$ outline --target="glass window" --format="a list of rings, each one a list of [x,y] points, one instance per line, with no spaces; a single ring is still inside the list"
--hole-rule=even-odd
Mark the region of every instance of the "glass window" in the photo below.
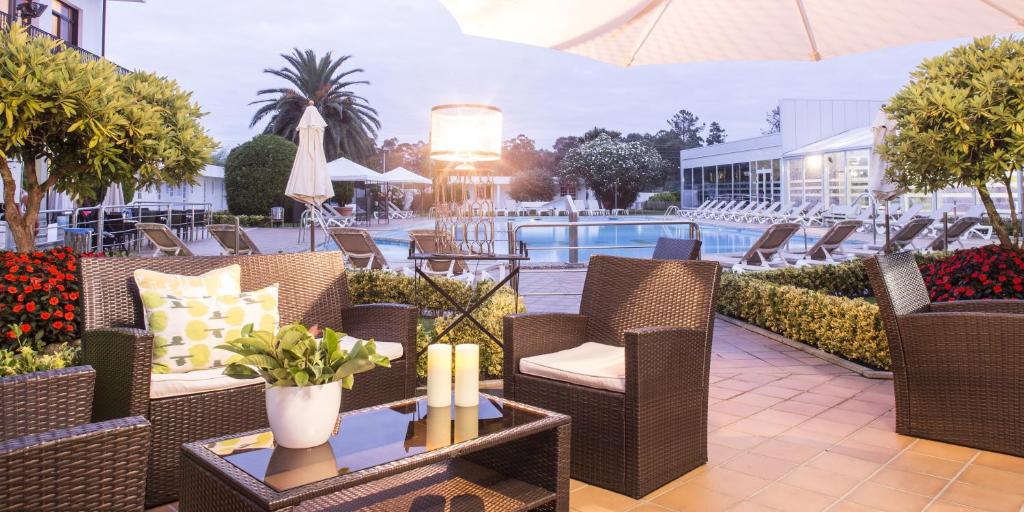
[[[829,153],[824,156],[824,172],[826,180],[826,188],[827,194],[825,199],[827,203],[832,205],[847,204],[849,199],[846,196],[847,187],[846,178],[845,159],[843,153]]]
[[[717,183],[717,174],[715,166],[707,166],[702,168],[703,170],[703,182],[704,198],[718,198]]]
[[[58,0],[54,0],[51,6],[51,10],[53,15],[53,28],[52,33],[61,39],[73,45],[78,45],[79,21],[79,14],[78,10]]]
[[[823,171],[824,159],[823,155],[810,155],[804,158],[804,189],[803,191],[805,200],[821,201],[823,192]]]
[[[744,199],[749,199],[751,194],[751,171],[749,162],[742,162],[740,163],[733,164],[734,182],[734,194]]]
[[[721,196],[728,196],[731,200],[733,193],[733,185],[732,164],[717,165],[718,194]]]
[[[788,200],[793,201],[803,201],[805,196],[804,191],[804,160],[799,158],[786,160],[787,171],[788,175]]]
[[[845,156],[847,173],[848,191],[848,201],[852,202],[856,200],[861,194],[865,194],[868,190],[868,183],[869,161],[870,149],[859,150],[846,152]],[[867,204],[867,201],[862,201],[857,204]]]

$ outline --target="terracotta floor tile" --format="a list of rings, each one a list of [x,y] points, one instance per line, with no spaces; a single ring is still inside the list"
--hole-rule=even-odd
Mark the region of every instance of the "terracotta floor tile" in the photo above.
[[[1024,458],[990,452],[982,451],[973,463],[999,469],[1019,473],[1024,473]]]
[[[790,429],[790,425],[781,424],[763,420],[758,420],[754,416],[734,422],[729,429],[737,431],[760,436],[769,437],[778,435]]]
[[[788,388],[776,385],[767,385],[757,388],[757,393],[781,399],[788,399],[801,393],[801,391]]]
[[[887,463],[903,449],[901,448],[893,448],[871,445],[863,443],[848,438],[841,441],[829,449],[831,452],[838,453],[865,460],[878,463]]]
[[[822,494],[781,483],[774,483],[753,497],[749,501],[789,512],[816,512],[824,510],[834,502],[834,498]]]
[[[858,398],[854,398],[837,405],[839,409],[871,414],[877,416],[886,412],[892,409],[891,404],[865,400]]]
[[[770,408],[755,414],[751,416],[751,418],[789,426],[792,427],[800,424],[808,420],[809,416],[798,414],[775,410]]]
[[[740,449],[708,442],[708,464],[713,465],[717,465],[723,463],[734,456],[742,452]]]
[[[728,512],[781,512],[777,509],[747,501],[738,504],[728,509]]]
[[[847,501],[844,501],[837,503],[829,509],[829,512],[882,512],[877,509],[870,507]]]
[[[787,401],[776,404],[771,407],[771,409],[776,410],[809,416],[813,416],[825,411],[828,410],[828,406],[796,401],[792,400],[787,400]]]
[[[961,505],[943,502],[935,502],[925,510],[928,512],[979,512],[980,509],[970,507],[966,507]]]
[[[771,481],[723,467],[718,467],[710,469],[692,480],[692,482],[712,490],[740,498],[746,498],[768,485]]]
[[[958,477],[958,481],[983,487],[998,491],[1007,493],[1024,495],[1024,474],[1005,471],[980,465],[971,465]]]
[[[708,434],[708,442],[726,446],[740,450],[748,450],[765,441],[767,438],[733,430],[730,428],[723,428]]]
[[[657,505],[648,503],[644,503],[637,507],[629,509],[628,512],[672,512],[671,510]]]
[[[806,392],[799,395],[794,396],[791,400],[827,406],[831,407],[841,403],[844,399],[840,397],[810,392]]]
[[[845,455],[827,452],[809,462],[808,465],[814,467],[827,470],[844,475],[862,479],[866,478],[882,466],[879,464],[851,457]]]
[[[811,388],[814,393],[832,396],[841,398],[845,400],[858,394],[860,392],[848,388],[829,384],[825,384]]]
[[[889,430],[870,427],[865,427],[853,433],[848,437],[852,440],[866,444],[883,447],[901,449],[914,442],[915,438],[901,435]]]
[[[744,392],[735,390],[720,387],[716,384],[710,386],[709,395],[711,397],[724,400],[732,398]]]
[[[653,491],[641,499],[641,501],[649,501],[678,487],[685,483],[693,480],[702,475],[712,467],[712,466],[706,464],[699,467]]]
[[[1005,493],[961,482],[956,482],[939,496],[939,501],[958,504],[993,512],[1018,512],[1024,504],[1024,496]]]
[[[786,441],[775,438],[762,443],[750,451],[762,455],[778,458],[789,461],[797,464],[805,462],[821,453],[821,448]]]
[[[772,480],[778,479],[791,470],[797,465],[794,463],[784,460],[748,452],[737,456],[724,463],[721,467],[737,471],[762,478],[766,478]]]
[[[785,441],[816,446],[823,450],[828,448],[847,436],[843,434],[835,433],[826,433],[807,429],[802,426],[798,426],[793,428],[779,436],[777,438]]]
[[[923,510],[931,500],[927,497],[913,494],[870,482],[866,482],[849,495],[846,500],[888,512],[917,512]]]
[[[895,432],[895,415],[893,414],[887,413],[868,424],[868,427],[881,429]]]
[[[709,410],[708,417],[708,424],[710,428],[715,429],[734,423],[743,418],[741,417],[713,410]]]
[[[764,406],[753,405],[732,400],[725,400],[717,403],[713,406],[709,406],[709,410],[717,411],[742,417],[749,416],[765,409]]]
[[[838,406],[818,415],[817,418],[856,426],[860,427],[868,424],[881,414],[872,414],[840,409]]]
[[[749,391],[756,388],[758,388],[762,385],[755,383],[734,379],[717,382],[715,385],[721,387],[741,391]]]
[[[575,491],[582,488],[587,486],[588,485],[584,483],[574,479],[570,479],[570,492]]]
[[[640,504],[640,501],[594,486],[587,486],[574,492],[570,493],[570,507],[581,512],[624,512]]]
[[[765,395],[762,395],[755,392],[748,392],[734,398],[734,401],[754,405],[765,407],[769,407],[782,401],[782,399]]]
[[[826,470],[808,466],[803,466],[795,469],[784,477],[781,481],[791,485],[837,498],[843,496],[861,482],[859,479],[843,475]]]
[[[939,493],[949,482],[947,480],[932,476],[922,474],[903,471],[887,467],[883,469],[870,479],[871,481],[885,486],[929,497],[933,497]]]
[[[971,459],[977,454],[979,450],[925,439],[919,439],[910,449],[911,451],[925,455],[954,461],[965,462]]]
[[[836,434],[845,437],[857,430],[857,426],[838,422],[822,418],[820,414],[819,416],[812,418],[800,425],[801,428],[820,432],[828,434]]]
[[[943,478],[951,478],[958,473],[964,464],[961,462],[952,461],[924,455],[911,451],[907,451],[898,456],[890,465],[892,468],[918,473],[926,474]]]
[[[692,482],[688,482],[654,499],[652,503],[679,512],[715,512],[724,511],[742,500],[733,496],[717,492]]]

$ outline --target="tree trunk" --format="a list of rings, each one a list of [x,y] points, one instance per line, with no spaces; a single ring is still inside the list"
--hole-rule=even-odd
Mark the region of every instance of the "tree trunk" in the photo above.
[[[1024,231],[1024,226],[1021,225],[1020,220],[1017,215],[1016,205],[1014,199],[1011,180],[1011,175],[1007,174],[1002,181],[1006,189],[1010,212],[1010,224],[1009,233],[1014,245],[1020,245],[1022,231]]]
[[[23,167],[22,171],[23,179],[26,185],[24,190],[27,195],[27,204],[23,212],[19,199],[15,194],[16,184],[13,175],[6,160],[0,158],[0,174],[4,187],[5,218],[10,232],[15,242],[16,247],[19,252],[27,252],[33,250],[35,246],[35,233],[44,189],[40,186],[36,172],[35,158],[23,158]]]
[[[989,191],[983,182],[976,187],[990,219],[992,226],[1000,241],[1000,244],[1006,247],[1012,247],[1012,243],[1007,229],[994,205]]]

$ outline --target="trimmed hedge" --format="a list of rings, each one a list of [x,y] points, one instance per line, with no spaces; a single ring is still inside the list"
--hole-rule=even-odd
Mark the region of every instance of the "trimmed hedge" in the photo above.
[[[270,217],[267,215],[237,215],[241,227],[270,227]],[[212,215],[212,222],[215,224],[234,224],[236,216],[228,212],[214,212]]]
[[[841,297],[806,288],[775,283],[758,274],[727,274],[723,275],[718,303],[719,312],[858,363],[877,369],[889,370],[891,366],[887,342],[877,306],[862,299]]]

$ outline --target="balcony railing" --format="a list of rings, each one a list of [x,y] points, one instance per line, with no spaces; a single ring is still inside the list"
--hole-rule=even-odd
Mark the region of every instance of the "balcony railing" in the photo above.
[[[33,37],[41,37],[62,42],[63,47],[77,51],[86,61],[97,61],[104,58],[70,43],[55,35],[31,25],[27,27],[29,35]],[[18,22],[13,19],[11,15],[4,13],[0,13],[0,30],[8,30],[12,23]],[[115,64],[119,74],[125,75],[130,73],[130,70]]]

